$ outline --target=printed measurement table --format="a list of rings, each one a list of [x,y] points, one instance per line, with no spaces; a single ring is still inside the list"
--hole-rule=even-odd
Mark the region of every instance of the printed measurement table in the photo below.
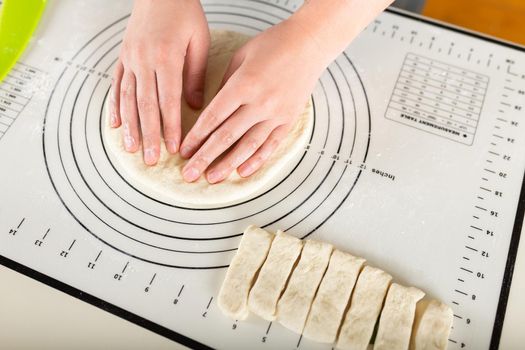
[[[38,74],[37,69],[33,68],[22,63],[20,63],[14,67],[5,79],[0,87],[0,140],[7,131],[27,104],[30,102],[32,95],[31,87],[33,80],[35,80]]]
[[[387,111],[387,118],[401,122],[444,137],[471,145],[473,141],[489,81],[489,77],[412,54],[407,54],[402,68]]]
[[[155,196],[121,173],[108,156],[102,134],[104,109],[131,5],[129,0],[76,2],[56,1],[45,14],[33,43],[7,81],[0,87],[2,131],[0,150],[1,171],[0,176],[0,263],[187,346],[200,348],[281,349],[331,349],[331,345],[312,343],[277,324],[254,317],[242,323],[223,316],[216,304],[217,293],[246,226],[256,224],[270,230],[282,229],[298,237],[324,240],[341,249],[366,258],[369,264],[387,270],[398,283],[416,286],[453,307],[454,324],[449,341],[449,349],[495,349],[499,344],[520,236],[525,204],[524,176],[525,172],[525,49],[392,11],[381,14],[323,74],[312,94],[316,121],[307,146],[272,183],[260,192],[240,202],[221,207],[199,208]],[[300,1],[226,0],[204,0],[203,4],[210,26],[254,35],[285,19],[300,5]]]

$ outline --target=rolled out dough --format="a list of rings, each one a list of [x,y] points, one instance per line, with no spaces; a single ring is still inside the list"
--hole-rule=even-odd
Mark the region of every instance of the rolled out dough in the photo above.
[[[246,319],[249,313],[247,304],[249,292],[254,282],[256,275],[266,258],[274,236],[273,234],[252,225],[246,229],[240,243],[238,250],[231,263],[228,269],[218,296],[218,304],[220,309],[227,315],[234,319],[241,320]]]
[[[304,331],[304,336],[315,341],[326,343],[334,343],[343,317],[343,314],[350,299],[354,286],[365,260],[361,258],[355,257],[339,250],[334,250],[331,256],[328,268],[322,280],[310,310]]]
[[[282,325],[291,330],[297,333],[302,333],[311,305],[319,285],[328,265],[333,248],[330,244],[311,240],[307,240],[304,246],[298,263],[291,276],[287,286],[277,306],[277,318]]]
[[[210,207],[229,204],[242,200],[264,189],[271,180],[276,179],[277,175],[291,169],[291,161],[306,145],[313,123],[313,108],[310,100],[304,111],[297,119],[296,124],[265,164],[258,172],[247,178],[241,178],[235,170],[225,181],[210,186],[203,176],[197,181],[193,183],[188,183],[183,180],[181,172],[186,162],[179,154],[171,155],[167,152],[163,140],[161,140],[161,154],[158,163],[154,166],[144,165],[142,152],[130,153],[126,152],[123,145],[121,128],[114,129],[109,126],[109,108],[106,107],[105,120],[103,126],[104,143],[110,158],[117,169],[134,187],[159,199],[170,203],[182,205],[190,205],[198,207]],[[231,58],[235,51],[243,45],[250,37],[236,32],[212,30],[211,35],[212,40],[209,52],[205,92],[205,105],[207,105],[215,95]],[[182,133],[184,137],[194,124],[201,111],[192,110],[182,98]]]
[[[374,350],[407,350],[409,347],[415,312],[417,302],[424,297],[425,293],[418,289],[413,287],[406,287],[393,283],[389,289],[381,315],[374,345]]]
[[[429,300],[423,299],[418,302],[416,306],[415,318],[414,322],[413,331],[410,348],[412,350],[444,350],[447,348],[449,335],[453,321],[453,313],[450,307],[436,300]]]
[[[273,321],[275,318],[277,303],[284,289],[293,267],[301,252],[303,244],[302,240],[293,236],[286,234],[282,231],[278,231],[273,241],[266,260],[263,265],[258,275],[258,277],[250,293],[248,302],[249,310],[254,313],[267,320]]]
[[[349,308],[341,327],[336,347],[337,349],[352,350],[366,350],[369,345],[377,319],[380,313],[389,286],[392,278],[389,274],[377,268],[369,266],[365,266],[361,271],[352,295]]]

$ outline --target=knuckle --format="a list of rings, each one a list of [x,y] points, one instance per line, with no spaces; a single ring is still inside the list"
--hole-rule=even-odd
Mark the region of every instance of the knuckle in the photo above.
[[[179,108],[180,104],[180,98],[178,98],[170,94],[166,96],[161,96],[159,101],[161,108],[165,110],[167,112],[175,111]]]
[[[157,63],[161,64],[165,64],[168,63],[173,60],[173,51],[169,46],[165,44],[162,44],[156,48],[156,59]]]
[[[264,161],[264,159],[262,155],[260,154],[256,155],[251,159],[251,166],[255,168],[259,167]]]
[[[147,113],[148,114],[154,112],[155,112],[156,107],[157,109],[156,103],[153,99],[149,98],[138,98],[137,101],[137,106],[139,110],[143,113]]]
[[[266,153],[270,154],[269,153],[279,145],[279,140],[277,138],[273,138],[269,140],[269,149]]]
[[[210,108],[206,115],[203,119],[207,125],[214,126],[219,125],[221,121],[217,112],[212,108]]]
[[[199,155],[195,158],[194,165],[195,165],[199,167],[200,165],[202,168],[206,168],[211,162],[211,160],[207,157],[203,155]]]
[[[127,82],[123,82],[121,86],[120,93],[121,98],[128,100],[134,98],[135,98],[134,89],[134,84],[131,82],[125,81]]]
[[[234,140],[233,136],[231,132],[227,130],[219,130],[215,133],[214,134],[214,139],[215,139],[222,144],[229,145],[233,144],[233,140]]]
[[[258,105],[265,111],[272,111],[276,109],[276,99],[275,99],[272,97],[270,97],[270,94],[263,94],[262,97],[259,98]]]
[[[178,136],[179,132],[179,129],[173,126],[169,125],[166,124],[168,123],[164,123],[163,126],[163,131],[165,138],[169,138],[173,139],[174,137]]]
[[[148,148],[152,147],[155,148],[159,145],[159,137],[152,133],[143,133],[142,138],[144,146]]]
[[[254,151],[258,149],[260,144],[255,138],[248,138],[246,142],[246,146],[249,150]]]

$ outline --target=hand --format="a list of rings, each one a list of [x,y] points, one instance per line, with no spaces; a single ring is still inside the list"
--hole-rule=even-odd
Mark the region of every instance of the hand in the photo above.
[[[202,113],[196,123],[184,139],[181,148],[181,156],[187,158],[191,157],[183,169],[183,176],[186,181],[191,182],[197,180],[205,171],[208,182],[215,183],[222,181],[237,169],[240,176],[248,177],[260,168],[287,134],[304,108],[319,76],[324,68],[326,59],[319,56],[311,41],[304,36],[300,27],[286,20],[253,38],[235,53],[225,74],[221,89]],[[231,151],[230,147],[237,142]]]
[[[182,89],[189,105],[195,108],[202,108],[203,92],[210,36],[203,10],[198,0],[136,0],[126,31],[119,59],[115,68],[110,105],[111,127],[119,127],[122,123],[125,149],[129,152],[138,152],[142,141],[144,161],[147,165],[157,164],[160,152],[161,118],[163,127],[163,133],[167,150],[173,154],[178,151],[181,139],[181,101]]]

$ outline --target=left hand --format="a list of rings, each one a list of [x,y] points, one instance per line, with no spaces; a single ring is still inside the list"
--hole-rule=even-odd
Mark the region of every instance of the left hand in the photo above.
[[[309,40],[300,26],[288,20],[270,28],[252,39],[237,51],[233,57],[223,79],[222,87],[214,98],[202,113],[196,123],[184,139],[181,148],[181,156],[190,159],[183,169],[183,178],[189,182],[196,181],[204,172],[209,183],[217,183],[227,178],[235,169],[243,177],[250,176],[260,168],[285,137],[304,108],[318,78],[326,66],[326,58],[321,56],[314,40]],[[236,146],[229,150],[236,141]]]

